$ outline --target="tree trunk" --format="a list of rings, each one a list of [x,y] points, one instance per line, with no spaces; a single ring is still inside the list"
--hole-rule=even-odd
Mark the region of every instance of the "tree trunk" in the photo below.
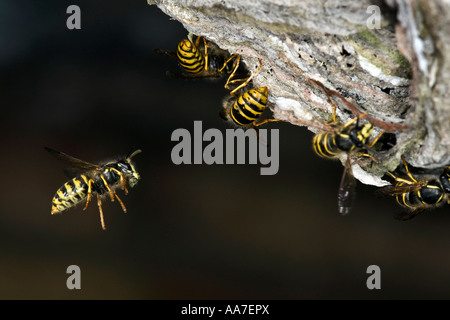
[[[254,71],[258,66],[258,59],[262,59],[263,67],[253,80],[254,86],[267,86],[269,90],[269,102],[275,118],[283,119],[295,125],[304,126],[317,133],[330,118],[332,109],[327,100],[327,93],[337,105],[338,122],[344,123],[362,113],[369,112],[365,119],[374,124],[374,136],[382,130],[395,134],[396,140],[395,146],[386,151],[375,152],[379,163],[359,162],[353,167],[354,175],[363,183],[381,186],[386,183],[379,178],[388,170],[395,170],[402,154],[411,165],[427,168],[438,168],[450,163],[450,113],[446,103],[450,73],[449,59],[447,54],[450,44],[449,20],[450,4],[442,0],[429,1],[425,0],[358,1],[342,0],[265,0],[257,1],[235,0],[218,1],[208,0],[148,0],[149,4],[155,4],[169,16],[181,22],[188,32],[201,36],[232,53],[238,53],[248,69]]]

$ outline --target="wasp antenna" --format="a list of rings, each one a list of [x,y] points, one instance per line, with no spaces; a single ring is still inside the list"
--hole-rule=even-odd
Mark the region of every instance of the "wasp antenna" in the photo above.
[[[55,154],[58,153],[60,153],[54,149],[50,148],[51,147],[44,146],[44,148],[47,152]]]
[[[133,152],[134,148],[132,148],[126,158],[126,159],[130,159],[137,155],[138,154],[142,152],[142,150],[140,149],[138,149],[134,151]]]

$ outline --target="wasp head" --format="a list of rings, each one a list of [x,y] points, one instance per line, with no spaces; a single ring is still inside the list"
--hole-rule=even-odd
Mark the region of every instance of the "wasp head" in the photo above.
[[[140,176],[136,169],[131,160],[134,156],[143,151],[139,149],[138,149],[128,155],[125,160],[121,161],[118,162],[118,168],[119,166],[121,172],[125,174],[128,178],[128,183],[130,187],[134,187],[138,182],[140,180]]]

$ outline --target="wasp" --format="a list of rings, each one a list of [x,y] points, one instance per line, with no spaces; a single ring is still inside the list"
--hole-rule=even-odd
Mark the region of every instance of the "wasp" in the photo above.
[[[396,216],[400,220],[408,220],[413,218],[423,212],[440,206],[446,203],[450,203],[450,166],[446,166],[443,171],[439,176],[435,175],[425,175],[418,179],[413,176],[403,156],[402,157],[403,165],[406,171],[407,178],[400,177],[391,172],[386,173],[395,181],[394,185],[383,187],[380,192],[395,197],[397,203],[401,206],[406,209],[406,213]]]
[[[231,94],[225,98],[223,102],[223,107],[219,115],[225,120],[231,122],[231,123],[240,127],[254,128],[268,122],[283,121],[278,119],[267,119],[257,122],[266,108],[268,99],[268,90],[267,86],[249,89],[240,94],[236,93],[244,90],[242,90],[252,79],[259,71],[262,67],[262,63],[259,59],[259,68],[246,79],[239,79],[244,82],[229,92]]]
[[[142,151],[140,149],[130,152],[127,156],[116,161],[112,161],[101,164],[93,164],[73,157],[64,153],[45,147],[46,150],[53,156],[69,165],[69,171],[79,173],[70,180],[63,184],[56,192],[52,201],[51,215],[61,213],[81,202],[86,201],[83,211],[87,208],[93,197],[96,195],[102,229],[106,229],[103,215],[102,204],[102,198],[109,196],[112,201],[118,201],[123,211],[127,211],[124,204],[117,194],[115,190],[120,187],[128,195],[128,187],[133,188],[140,181],[140,176],[131,160],[136,155]],[[75,174],[68,174],[72,176]]]
[[[356,181],[353,175],[351,156],[354,155],[367,157],[376,162],[378,161],[369,154],[361,151],[366,148],[372,148],[384,132],[383,131],[378,135],[369,143],[369,139],[373,131],[373,124],[369,122],[363,124],[359,121],[365,117],[367,113],[361,114],[344,124],[339,123],[336,119],[336,106],[328,97],[328,101],[332,106],[333,110],[331,119],[327,124],[328,131],[319,132],[313,138],[313,148],[316,154],[323,158],[332,159],[337,159],[343,154],[347,155],[343,173],[338,191],[338,212],[343,215],[349,214],[354,198]]]
[[[192,34],[189,34],[187,39],[184,39],[178,43],[176,52],[160,49],[156,49],[157,53],[163,54],[177,59],[180,66],[184,72],[181,74],[168,73],[171,77],[188,78],[221,78],[228,74],[228,78],[224,88],[229,89],[231,84],[241,81],[243,79],[232,79],[239,74],[247,74],[247,71],[240,67],[240,56],[237,54],[230,55],[229,52],[218,47],[215,43],[208,41],[202,36],[196,37],[195,41]]]

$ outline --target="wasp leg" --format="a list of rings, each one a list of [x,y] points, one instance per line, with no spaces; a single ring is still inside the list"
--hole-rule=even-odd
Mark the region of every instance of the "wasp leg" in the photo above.
[[[238,96],[234,93],[236,92],[243,87],[245,87],[251,80],[260,70],[262,67],[262,62],[260,58],[259,60],[259,64],[260,64],[258,69],[253,73],[240,85],[231,91],[230,94],[236,97]]]
[[[100,177],[102,180],[110,195],[111,201],[114,202],[114,194],[112,190],[110,188],[106,180],[102,174],[101,173]]]
[[[233,64],[232,71],[229,77],[228,78],[226,83],[224,87],[227,89],[230,89],[229,86],[231,84],[242,81],[244,81],[247,79],[236,79],[232,80],[239,66],[240,60],[240,56],[236,54],[234,54],[228,59],[218,71],[218,72],[222,72],[226,66],[231,60],[235,59],[234,63]]]
[[[353,124],[354,122],[358,120],[358,117],[356,117],[352,119],[346,123],[343,127],[343,129]]]
[[[124,213],[128,212],[127,211],[127,210],[124,204],[118,196],[117,193],[114,193],[114,194],[121,206]]]
[[[226,66],[232,59],[236,58],[236,61],[239,61],[240,60],[240,56],[236,54],[233,55],[224,62],[223,66],[219,69],[218,68],[218,72],[222,72]],[[232,67],[235,68],[235,67],[236,66]],[[236,62],[235,63],[236,65]]]
[[[202,37],[203,39],[205,50],[204,56],[205,58],[205,71],[208,71],[208,58],[207,47],[207,43],[204,37]]]
[[[389,174],[396,182],[400,182],[408,184],[415,184],[417,181],[415,179],[412,181],[401,178],[396,176],[392,173],[388,171],[387,174]]]
[[[332,107],[332,114],[331,119],[326,123],[337,123],[336,118],[336,111],[337,107],[336,103],[333,103],[328,95],[328,93],[326,93],[327,95],[327,101]]]
[[[193,40],[194,35],[190,33],[188,36],[188,39],[195,44],[195,45],[198,49],[200,42],[201,38],[203,38],[203,36],[197,36],[195,42]]]
[[[417,180],[414,178],[409,170],[409,168],[405,159],[402,155],[401,157],[402,161],[406,170],[408,176],[413,182],[417,183]]]
[[[343,129],[346,128],[351,125],[356,121],[360,121],[358,120],[366,116],[368,114],[366,113],[363,114],[358,116],[352,119],[346,123],[343,127]],[[358,125],[358,122],[357,123]]]
[[[202,36],[198,37],[197,37],[195,42],[195,46],[198,48],[200,43],[200,40],[203,40],[204,45],[204,49],[205,67],[205,71],[208,71],[208,56],[207,47],[207,43],[204,37]]]
[[[83,210],[86,210],[90,201],[92,194],[92,183],[94,182],[91,178],[90,180],[89,178],[88,183],[87,199],[85,207],[84,206]]]
[[[282,122],[286,122],[285,120],[277,119],[264,119],[264,120],[258,123],[253,123],[253,126],[256,127],[264,124],[270,122],[276,122],[280,121]]]
[[[371,155],[367,153],[357,153],[356,155],[361,157],[365,157],[369,158],[373,161],[377,163],[379,162],[378,160]]]
[[[106,226],[105,225],[103,213],[102,206],[101,198],[99,194],[97,194],[97,204],[99,209],[101,224],[103,230],[106,230]]]
[[[342,129],[344,129],[351,125],[356,121],[357,121],[357,125],[358,125],[358,121],[361,119],[365,118],[368,114],[367,112],[363,113],[362,113],[349,121],[344,125]]]
[[[120,177],[120,179],[122,190],[124,190],[125,194],[128,194],[128,190],[126,186],[126,182],[124,178],[123,177],[123,173],[118,170],[114,168],[111,168],[111,170],[113,170],[117,172],[117,173]]]
[[[375,137],[373,141],[370,142],[370,144],[366,145],[370,148],[372,148],[383,134],[384,134],[385,131],[384,130],[382,131]]]
[[[391,172],[390,171],[386,172],[386,173],[391,176],[391,178],[398,182],[400,181],[408,183],[408,184],[412,182],[411,181],[403,179],[398,177],[394,174]]]

